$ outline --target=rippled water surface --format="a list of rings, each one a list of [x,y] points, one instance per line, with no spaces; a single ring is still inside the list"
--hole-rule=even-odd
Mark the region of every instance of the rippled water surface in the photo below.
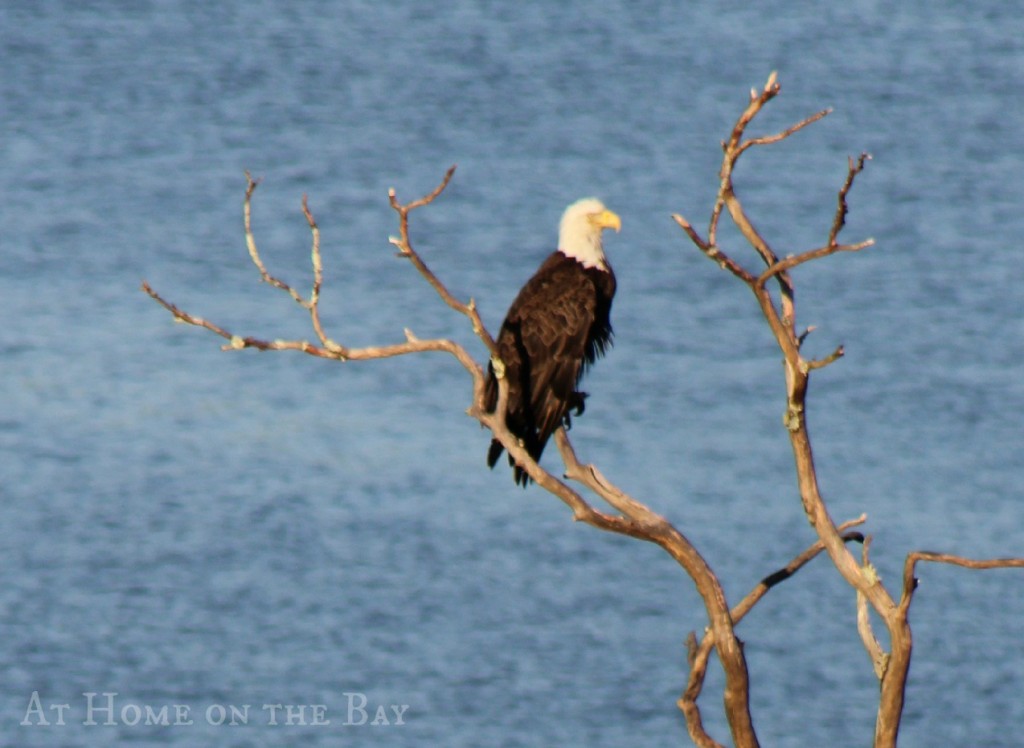
[[[874,155],[852,192],[847,240],[875,237],[877,247],[798,270],[799,314],[816,356],[844,343],[847,357],[814,377],[810,414],[823,486],[837,521],[868,512],[875,565],[895,589],[905,552],[918,547],[977,556],[1022,555],[1024,191],[1024,54],[1017,3],[770,3],[226,2],[7,2],[0,11],[0,353],[0,496],[0,744],[13,746],[196,745],[676,746],[687,742],[675,701],[686,678],[684,636],[706,620],[692,584],[658,549],[574,525],[562,504],[483,466],[488,437],[462,414],[471,396],[465,372],[445,355],[339,365],[296,354],[221,353],[216,337],[178,324],[138,290],[143,277],[177,303],[242,335],[311,337],[302,309],[260,280],[247,258],[240,222],[245,169],[265,178],[255,197],[254,229],[270,268],[303,290],[309,285],[309,237],[299,202],[307,194],[324,236],[324,324],[351,346],[401,341],[402,329],[464,341],[483,359],[467,327],[387,245],[396,228],[386,189],[408,199],[432,188],[452,162],[460,166],[449,191],[412,221],[416,246],[460,298],[474,296],[491,327],[553,243],[560,211],[574,198],[597,193],[624,218],[624,231],[606,242],[620,281],[614,349],[588,379],[589,409],[573,430],[577,450],[625,488],[674,520],[710,559],[734,600],[813,540],[797,499],[785,432],[779,357],[748,293],[694,250],[668,216],[679,210],[704,227],[716,188],[719,147],[753,87],[777,68],[784,89],[751,130],[773,133],[826,106],[835,113],[781,145],[745,154],[736,183],[758,225],[783,255],[823,243],[849,155]],[[901,746],[1013,746],[1024,723],[1021,574],[925,567],[912,615],[916,647]],[[764,746],[866,745],[878,689],[854,629],[855,598],[823,559],[771,593],[741,626],[753,679],[753,711]],[[717,672],[703,702],[708,729],[725,740]],[[729,231],[722,242],[753,268],[753,258]]]

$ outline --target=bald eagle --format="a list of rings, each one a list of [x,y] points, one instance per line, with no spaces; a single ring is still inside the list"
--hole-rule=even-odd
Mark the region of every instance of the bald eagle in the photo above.
[[[500,329],[496,343],[509,385],[506,423],[534,459],[538,461],[550,437],[561,424],[569,425],[569,410],[583,413],[586,393],[577,391],[583,372],[612,345],[610,312],[617,281],[602,249],[602,230],[612,228],[619,232],[622,220],[595,198],[585,198],[569,206],[561,218],[558,249],[548,257],[515,298]],[[497,404],[498,388],[493,364],[490,368],[485,394],[487,410],[493,412]],[[492,439],[486,462],[493,469],[503,449],[499,440]],[[526,486],[530,477],[509,455],[516,483]]]

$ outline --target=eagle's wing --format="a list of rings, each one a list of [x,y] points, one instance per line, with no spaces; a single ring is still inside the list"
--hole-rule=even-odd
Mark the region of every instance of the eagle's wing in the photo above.
[[[522,393],[524,407],[528,404],[541,449],[555,429],[560,425],[574,398],[596,309],[596,296],[593,282],[572,259],[550,265],[546,263],[523,290],[509,314],[518,324],[518,345],[528,361],[529,373],[529,394]]]

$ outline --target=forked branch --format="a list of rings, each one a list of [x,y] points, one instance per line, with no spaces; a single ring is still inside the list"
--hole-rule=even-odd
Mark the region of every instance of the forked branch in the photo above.
[[[429,268],[412,246],[409,231],[409,215],[411,211],[428,205],[436,199],[450,183],[456,169],[454,165],[448,169],[439,185],[430,193],[407,204],[398,202],[395,189],[391,188],[388,193],[390,206],[399,214],[399,237],[390,237],[389,241],[397,248],[401,257],[408,258],[420,273],[448,306],[470,319],[474,332],[485,344],[492,355],[497,354],[497,348],[494,340],[483,324],[473,299],[465,303],[458,300]]]
[[[504,405],[508,398],[508,383],[501,374],[505,368],[497,357],[494,340],[482,322],[473,300],[463,302],[454,297],[414,248],[410,236],[410,212],[430,204],[443,193],[455,173],[452,166],[437,187],[424,196],[403,205],[392,188],[388,201],[399,217],[399,236],[389,238],[401,257],[408,259],[448,306],[469,319],[474,331],[491,355],[498,380],[498,407],[491,413],[484,408],[484,370],[463,347],[447,339],[421,340],[407,329],[404,343],[352,349],[335,341],[324,331],[319,316],[322,270],[319,229],[304,196],[302,208],[312,235],[313,286],[308,299],[267,270],[257,246],[251,222],[251,202],[258,183],[248,175],[244,204],[245,235],[249,254],[263,281],[286,293],[309,312],[319,343],[302,340],[266,340],[252,336],[240,336],[219,325],[189,313],[163,298],[147,283],[143,283],[143,290],[172,314],[177,321],[207,329],[228,341],[224,349],[295,350],[319,357],[340,360],[364,360],[429,351],[444,351],[456,357],[473,379],[474,398],[468,414],[487,427],[512,457],[537,484],[559,498],[572,510],[574,518],[600,529],[660,544],[690,574],[705,601],[715,641],[727,675],[726,709],[736,746],[755,748],[757,744],[749,711],[749,688],[745,658],[732,630],[732,622],[721,586],[708,565],[686,538],[666,520],[610,483],[595,467],[580,464],[564,430],[557,431],[556,440],[565,462],[567,477],[581,482],[604,499],[615,512],[611,513],[598,510],[564,482],[542,468],[506,426]]]
[[[323,273],[319,229],[305,195],[302,201],[302,209],[312,236],[311,255],[313,282],[309,298],[304,297],[291,286],[269,272],[259,252],[252,227],[252,199],[259,182],[246,172],[247,183],[243,205],[243,213],[247,250],[263,281],[283,291],[309,312],[318,343],[305,340],[268,340],[254,336],[237,335],[222,326],[183,310],[163,297],[146,282],[141,283],[143,291],[169,311],[177,321],[206,329],[228,340],[222,350],[239,350],[250,348],[266,351],[277,350],[299,351],[316,357],[340,360],[369,360],[430,351],[441,351],[455,356],[479,383],[479,389],[482,394],[483,371],[464,348],[447,339],[420,340],[408,329],[404,330],[405,341],[388,345],[353,348],[342,345],[327,335],[320,320],[319,307]],[[406,219],[409,209],[430,203],[439,196],[450,177],[433,192],[407,206],[400,206]],[[408,253],[417,257],[412,247],[408,244]]]
[[[841,346],[827,359],[811,363],[801,356],[801,344],[807,333],[797,333],[794,284],[789,271],[803,263],[841,251],[837,236],[845,221],[847,196],[855,175],[863,166],[863,161],[851,162],[846,182],[838,195],[839,204],[826,247],[780,260],[753,224],[736,196],[732,181],[732,174],[737,160],[744,150],[743,132],[765,104],[779,94],[780,88],[774,72],[761,92],[752,91],[750,103],[738,120],[724,148],[719,195],[712,210],[711,227],[712,238],[724,204],[743,236],[764,262],[767,270],[751,280],[752,274],[734,272],[753,292],[784,357],[787,403],[784,420],[793,448],[801,499],[805,513],[833,563],[849,584],[873,606],[889,627],[894,648],[910,642],[909,628],[895,619],[895,602],[875,576],[868,575],[845,546],[845,541],[829,514],[819,489],[806,422],[806,391],[810,372],[836,360],[843,354]],[[883,681],[883,694],[876,734],[876,746],[894,746],[903,697],[903,684],[886,677]],[[745,141],[751,145],[775,143],[823,117],[825,113],[819,112],[777,135]],[[767,281],[773,278],[778,281],[780,292],[778,305],[768,289]],[[858,247],[870,246],[870,242],[862,242]],[[887,676],[895,671],[890,667]]]
[[[806,393],[810,373],[839,359],[844,353],[842,345],[822,360],[805,360],[801,353],[802,343],[812,328],[797,334],[794,286],[790,271],[806,263],[841,252],[854,252],[874,245],[871,239],[851,244],[839,244],[838,236],[847,221],[849,192],[870,156],[862,153],[858,159],[849,159],[846,179],[838,192],[837,208],[824,246],[779,259],[746,213],[735,192],[732,177],[737,158],[751,146],[775,144],[825,116],[829,110],[820,112],[775,135],[743,140],[746,129],[766,103],[778,95],[780,88],[774,72],[761,91],[753,90],[748,104],[723,146],[720,189],[712,211],[707,241],[700,237],[687,220],[676,214],[675,220],[700,251],[746,284],[753,292],[784,357],[787,401],[784,420],[793,451],[803,510],[837,570],[856,592],[858,603],[858,628],[882,686],[875,731],[875,748],[895,748],[902,711],[912,643],[907,614],[914,587],[914,564],[919,560],[953,563],[970,568],[1024,566],[1024,559],[973,561],[948,555],[916,552],[908,556],[904,572],[904,589],[899,605],[885,588],[868,559],[869,542],[865,542],[862,562],[858,562],[845,546],[847,538],[831,519],[819,488],[807,425]],[[767,267],[756,277],[717,245],[716,235],[723,208],[727,209],[741,233]],[[871,630],[869,606],[879,615],[888,630],[891,652],[884,651]],[[694,670],[702,679],[701,668],[706,659],[706,640],[692,652]],[[777,280],[781,296],[776,302],[767,285],[771,279]],[[689,691],[700,686],[692,673]]]
[[[854,252],[873,245],[873,240],[844,245],[837,240],[848,216],[848,194],[869,156],[850,161],[846,179],[841,189],[826,245],[780,259],[746,213],[734,190],[732,175],[739,156],[752,147],[780,142],[830,113],[825,109],[774,135],[744,139],[747,127],[780,89],[774,72],[762,90],[755,91],[724,145],[719,191],[713,206],[706,241],[681,214],[672,217],[700,251],[743,282],[753,292],[783,354],[787,381],[786,423],[793,448],[801,500],[819,540],[783,568],[764,578],[741,602],[730,609],[717,576],[686,536],[667,520],[611,483],[597,468],[580,462],[563,428],[556,431],[556,442],[565,466],[564,480],[541,468],[507,426],[504,418],[510,389],[494,341],[480,317],[473,299],[464,302],[455,297],[415,250],[410,235],[410,212],[432,204],[445,190],[454,176],[454,165],[431,192],[406,204],[399,202],[394,190],[389,191],[389,204],[398,216],[398,236],[389,238],[401,257],[409,260],[447,306],[466,317],[491,358],[498,381],[497,407],[492,413],[484,407],[484,369],[464,347],[445,338],[421,340],[406,328],[403,342],[351,349],[333,340],[323,328],[319,312],[323,276],[319,229],[304,195],[302,206],[312,237],[313,285],[307,298],[268,271],[258,251],[251,223],[251,202],[258,183],[248,173],[244,204],[245,235],[248,252],[263,281],[286,293],[309,313],[316,340],[273,340],[237,335],[224,327],[182,310],[143,282],[143,289],[178,321],[206,329],[226,340],[223,349],[295,350],[319,357],[337,360],[364,360],[431,351],[445,352],[455,357],[472,378],[473,398],[467,414],[483,424],[536,483],[569,506],[574,519],[606,531],[657,543],[687,571],[704,601],[710,625],[699,644],[694,636],[690,651],[691,673],[680,703],[692,740],[700,746],[719,746],[704,730],[697,705],[711,652],[716,650],[726,675],[725,710],[735,746],[753,748],[758,745],[749,710],[749,682],[745,658],[734,628],[765,594],[824,550],[857,593],[861,632],[882,684],[875,739],[876,747],[895,747],[909,662],[911,641],[907,614],[916,582],[914,575],[916,561],[950,563],[969,568],[1024,567],[1024,559],[973,560],[921,551],[910,554],[905,565],[903,595],[897,605],[868,562],[868,541],[848,528],[865,522],[864,516],[836,527],[819,492],[807,428],[805,400],[809,373],[842,357],[842,345],[824,359],[808,360],[801,355],[802,343],[812,328],[797,333],[794,285],[790,271],[806,263],[840,252]],[[765,266],[759,274],[749,271],[717,245],[718,226],[725,209]],[[869,604],[888,628],[891,653],[884,652],[870,631]],[[574,481],[597,495],[612,511],[597,509],[566,481]],[[863,560],[859,563],[844,545],[851,541],[864,541]],[[778,283],[778,301],[770,292]]]
[[[710,654],[715,644],[715,633],[710,629],[705,632],[698,645],[696,635],[691,632],[687,640],[690,671],[687,685],[677,704],[686,717],[692,738],[697,745],[712,748],[720,745],[704,732],[698,701],[704,685]],[[819,540],[799,554],[785,566],[763,578],[739,603],[732,607],[730,614],[734,626],[738,625],[762,598],[774,587],[792,576],[821,553],[824,549],[823,543]],[[848,529],[866,523],[867,515],[862,516],[845,522],[839,526],[844,542],[863,542],[864,536],[859,532]]]
[[[866,162],[871,156],[863,152],[855,162],[852,158],[848,158],[848,171],[846,179],[839,191],[837,209],[825,246],[807,251],[797,255],[791,255],[772,264],[757,278],[756,287],[762,287],[771,278],[778,274],[789,270],[807,262],[825,257],[838,252],[855,252],[874,245],[874,239],[870,238],[857,243],[844,245],[838,243],[838,235],[844,226],[849,211],[847,196],[853,184],[855,176],[863,170]]]

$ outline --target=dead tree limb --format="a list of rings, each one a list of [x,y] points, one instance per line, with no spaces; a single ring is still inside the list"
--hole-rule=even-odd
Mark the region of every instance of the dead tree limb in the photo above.
[[[185,311],[163,297],[144,281],[142,289],[174,316],[174,320],[206,329],[227,340],[223,350],[291,350],[338,361],[370,360],[431,351],[445,352],[455,357],[472,378],[473,396],[468,414],[492,432],[506,450],[537,484],[557,497],[571,509],[574,519],[601,529],[658,544],[683,567],[692,578],[707,610],[714,644],[726,674],[725,711],[736,747],[755,748],[758,744],[749,708],[749,677],[742,648],[733,631],[733,621],[722,587],[708,564],[688,539],[664,518],[611,483],[596,467],[580,463],[563,428],[555,436],[565,464],[565,476],[592,490],[613,509],[611,513],[597,509],[570,486],[541,467],[508,428],[504,419],[509,385],[502,375],[504,366],[496,356],[496,345],[480,317],[474,301],[462,302],[451,293],[414,248],[410,236],[410,212],[429,205],[442,194],[454,175],[454,166],[431,192],[406,204],[399,201],[393,189],[388,192],[390,206],[398,215],[399,235],[389,240],[398,250],[398,256],[408,259],[449,308],[468,318],[475,333],[489,353],[499,380],[498,402],[494,412],[487,412],[483,399],[484,369],[463,346],[443,338],[422,341],[406,328],[404,342],[358,348],[348,347],[328,336],[318,315],[323,272],[319,230],[305,196],[301,205],[312,235],[313,284],[308,298],[268,271],[260,255],[251,223],[252,198],[259,183],[248,174],[243,208],[245,235],[250,259],[259,271],[261,280],[289,295],[309,313],[317,342],[305,340],[272,340],[238,335],[219,325]]]
[[[564,430],[556,431],[556,442],[566,467],[566,477],[582,483],[613,507],[645,528],[649,536],[644,538],[661,546],[688,572],[703,600],[710,620],[709,632],[726,676],[725,709],[736,745],[758,745],[749,710],[749,676],[742,648],[734,632],[735,621],[730,612],[721,584],[709,565],[688,539],[665,519],[613,486],[594,465],[583,465],[579,462]],[[699,710],[694,702],[683,709],[691,739],[699,746],[717,745],[704,730]]]
[[[904,614],[908,611],[918,584],[918,580],[915,574],[917,562],[922,561],[947,564],[973,570],[988,570],[1002,568],[1024,568],[1024,558],[1002,558],[982,560],[976,560],[950,554],[921,551],[910,552],[905,560],[903,576],[903,589],[899,607]]]
[[[805,399],[809,374],[814,367],[801,356],[800,347],[805,336],[797,333],[794,288],[789,266],[783,264],[747,215],[735,191],[732,176],[738,158],[746,149],[743,138],[746,128],[766,104],[781,91],[774,72],[763,89],[751,91],[750,102],[736,123],[729,139],[725,142],[719,193],[712,211],[708,243],[713,247],[723,205],[746,240],[761,258],[768,270],[757,279],[716,246],[716,258],[751,289],[784,357],[787,398],[784,422],[789,434],[796,464],[798,483],[805,513],[833,563],[847,582],[870,603],[886,622],[894,651],[907,652],[907,658],[893,658],[897,670],[889,670],[882,676],[882,695],[876,727],[876,746],[894,746],[903,705],[905,682],[911,643],[909,624],[895,616],[896,604],[875,575],[867,575],[848,550],[821,497],[807,428]],[[846,194],[842,191],[828,246],[821,252],[804,253],[807,261],[839,251],[834,240],[846,216]],[[819,112],[769,141],[778,142],[824,115]],[[780,296],[778,306],[766,284],[772,277],[778,281]],[[675,219],[684,226],[689,223],[680,216]],[[745,142],[767,143],[763,138]],[[842,355],[838,348],[831,361]],[[852,184],[853,174],[847,178],[847,185]],[[706,255],[708,249],[697,244]]]
[[[810,373],[839,359],[844,353],[842,345],[824,359],[808,360],[801,355],[801,347],[811,328],[798,334],[796,323],[795,289],[791,271],[808,262],[842,252],[855,252],[873,245],[873,239],[845,245],[837,241],[848,214],[848,194],[870,156],[863,154],[856,160],[849,158],[847,176],[838,193],[837,206],[824,246],[780,259],[745,211],[737,195],[732,176],[739,156],[752,146],[775,144],[828,115],[829,110],[820,111],[776,135],[744,139],[746,129],[765,105],[781,92],[776,74],[772,73],[763,89],[751,91],[750,100],[724,144],[719,191],[712,209],[706,241],[681,214],[672,216],[699,250],[750,288],[783,355],[787,397],[784,419],[792,447],[803,510],[836,569],[855,591],[858,603],[858,628],[882,686],[873,741],[876,748],[895,748],[902,713],[913,639],[907,615],[914,588],[914,566],[918,560],[952,563],[969,568],[1024,566],[1022,558],[974,561],[943,554],[912,552],[906,559],[902,597],[899,602],[887,591],[868,559],[869,541],[865,542],[860,563],[846,547],[846,538],[832,520],[820,492],[807,425],[806,394]],[[732,220],[767,268],[757,276],[717,245],[717,230],[724,209],[728,211]],[[869,604],[883,621],[889,634],[890,652],[885,652],[870,629]],[[703,664],[701,648],[696,649],[691,674]],[[778,301],[773,296],[768,283],[774,279],[780,288]]]
[[[691,736],[698,746],[719,746],[703,730],[699,707],[697,701],[703,689],[709,657],[715,643],[714,630],[707,629],[699,643],[692,631],[688,638],[688,659],[691,669],[686,688],[677,703],[691,727]],[[766,594],[771,589],[794,574],[819,555],[824,549],[823,543],[819,540],[803,551],[785,566],[763,578],[729,613],[735,627]],[[867,519],[866,514],[840,524],[839,529],[845,542],[863,542],[864,537],[861,533],[847,530],[852,527],[863,524]]]
[[[204,328],[226,340],[223,349],[293,350],[336,361],[370,360],[437,350],[453,356],[471,377],[473,396],[467,414],[484,426],[536,483],[566,504],[575,519],[602,530],[658,544],[689,574],[704,603],[710,624],[699,644],[691,637],[689,681],[679,703],[692,739],[698,746],[720,746],[704,729],[698,704],[711,651],[718,653],[725,675],[724,707],[735,746],[755,748],[758,744],[750,712],[748,669],[735,626],[768,591],[824,551],[858,596],[858,624],[882,685],[874,743],[878,748],[895,746],[910,658],[911,636],[907,616],[915,585],[915,566],[918,561],[949,563],[969,568],[1024,566],[1024,559],[970,560],[955,556],[918,551],[907,556],[902,595],[898,604],[884,587],[868,561],[868,540],[859,563],[844,544],[865,539],[846,528],[865,522],[864,516],[836,527],[819,492],[806,420],[806,391],[810,372],[834,362],[843,355],[842,345],[824,359],[804,359],[800,347],[813,327],[798,333],[792,269],[836,253],[858,251],[874,244],[870,239],[846,246],[837,242],[848,212],[847,196],[869,156],[851,159],[825,245],[781,259],[746,214],[731,180],[738,157],[751,147],[778,143],[827,115],[829,110],[818,112],[777,134],[745,139],[746,128],[779,90],[774,72],[761,92],[755,90],[724,145],[719,190],[712,210],[706,241],[681,214],[673,218],[705,255],[743,282],[752,291],[783,354],[786,378],[786,426],[791,440],[803,508],[819,539],[783,568],[764,578],[740,603],[730,609],[720,583],[709,564],[683,534],[667,520],[614,485],[594,466],[581,463],[563,428],[555,434],[566,472],[560,479],[536,463],[504,422],[509,389],[493,339],[483,323],[472,298],[464,302],[455,297],[415,250],[410,235],[410,213],[433,203],[445,190],[455,173],[453,166],[433,190],[409,203],[400,203],[394,190],[388,191],[389,204],[398,216],[399,235],[389,240],[452,310],[466,317],[490,357],[498,380],[497,408],[489,413],[484,402],[485,369],[465,347],[445,338],[422,340],[406,328],[403,341],[356,349],[335,341],[323,327],[318,310],[323,276],[319,229],[304,195],[302,206],[312,237],[313,282],[308,298],[269,272],[262,261],[251,225],[251,202],[258,183],[247,174],[244,211],[246,246],[262,280],[286,293],[309,313],[316,340],[271,340],[241,335],[177,307],[144,282],[143,290],[166,309],[176,321]],[[765,265],[760,273],[751,272],[721,249],[717,242],[719,221],[725,210]],[[869,604],[888,629],[891,652],[885,653],[870,631]],[[566,481],[576,482],[600,498],[612,511],[597,508]],[[771,294],[777,284],[778,300]]]

